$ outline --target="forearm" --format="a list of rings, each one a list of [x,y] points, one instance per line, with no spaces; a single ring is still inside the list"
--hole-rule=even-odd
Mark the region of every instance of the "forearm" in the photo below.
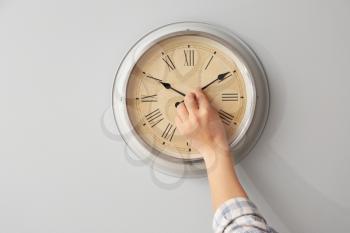
[[[184,103],[179,104],[177,108],[177,114],[175,121],[180,133],[188,137],[191,142],[191,145],[201,153],[204,159],[207,168],[208,178],[211,190],[213,207],[215,211],[213,226],[216,233],[251,232],[272,232],[267,226],[263,217],[259,215],[255,206],[248,198],[236,175],[228,144],[224,126],[215,108],[212,108],[207,98],[201,90],[197,89],[194,93],[190,93],[185,96]]]
[[[226,201],[233,198],[240,197],[247,197],[247,196],[236,175],[232,160],[230,151],[228,147],[219,148],[219,147],[214,150],[206,150],[203,155],[207,169],[209,183],[212,195],[212,200],[214,211],[222,204]]]
[[[185,96],[184,103],[179,104],[177,108],[177,114],[175,121],[180,133],[188,137],[193,147],[199,151],[204,158],[207,170],[208,178],[211,190],[213,207],[216,213],[213,222],[213,226],[216,233],[251,232],[271,232],[265,223],[265,220],[258,214],[255,206],[248,198],[236,175],[233,164],[229,148],[224,126],[215,108],[211,106],[207,98],[201,90],[197,89],[194,93],[190,93]]]
[[[240,183],[236,175],[233,162],[229,148],[217,146],[215,150],[207,150],[202,154],[206,164],[209,183],[211,190],[213,207],[215,211],[213,226],[216,233],[253,232],[259,233],[266,232],[271,233],[275,231],[267,226],[265,220],[258,212],[255,206],[247,197],[247,195]]]

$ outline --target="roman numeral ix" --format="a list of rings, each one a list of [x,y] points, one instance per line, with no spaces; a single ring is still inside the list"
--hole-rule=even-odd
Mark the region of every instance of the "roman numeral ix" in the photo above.
[[[234,117],[234,116],[228,113],[223,110],[219,110],[218,112],[219,116],[224,124],[229,125],[230,125],[230,124],[232,121]]]
[[[192,50],[184,50],[185,61],[184,66],[194,66],[195,61],[194,54],[195,51],[191,49]]]
[[[152,127],[153,127],[163,120],[162,114],[159,109],[157,109],[153,111],[146,115],[145,116],[147,120],[151,126]]]
[[[166,139],[170,141],[171,141],[173,137],[176,130],[176,127],[173,127],[173,125],[169,123],[168,124],[163,132],[161,136],[162,136],[162,138]]]

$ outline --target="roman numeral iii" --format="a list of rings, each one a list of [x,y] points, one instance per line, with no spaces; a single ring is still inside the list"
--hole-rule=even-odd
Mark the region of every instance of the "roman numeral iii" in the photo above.
[[[164,56],[166,57],[162,57],[162,59],[166,64],[170,72],[171,71],[176,69],[176,68],[173,62],[170,58],[169,55]]]
[[[219,110],[218,112],[219,116],[224,124],[229,125],[230,125],[234,117],[234,116],[228,113],[223,110]]]
[[[195,60],[194,61],[195,57],[194,58],[195,51],[191,49],[189,50],[184,50],[184,54],[185,60],[184,66],[194,66]]]
[[[239,96],[238,93],[222,93],[221,97],[222,99],[222,101],[238,101]]]
[[[159,109],[157,109],[153,111],[146,115],[145,116],[146,120],[148,121],[151,126],[152,127],[153,127],[163,120],[162,114]]]

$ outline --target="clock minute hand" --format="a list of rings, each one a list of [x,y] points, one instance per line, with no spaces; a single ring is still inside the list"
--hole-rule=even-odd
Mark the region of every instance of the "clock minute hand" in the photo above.
[[[219,80],[220,82],[231,76],[232,75],[227,75],[231,72],[224,72],[226,73],[219,74],[216,79],[212,81],[200,89],[204,90],[214,83],[215,82]],[[176,107],[181,103],[185,101],[179,101],[181,102],[176,102],[175,104],[175,108]]]
[[[219,74],[216,79],[212,81],[203,87],[202,86],[202,90],[205,90],[207,88],[215,82],[219,80],[220,81],[222,81],[228,77],[225,76],[231,72],[224,72],[226,73]]]
[[[170,83],[166,83],[161,81],[160,82],[166,89],[170,89],[174,91],[183,96],[185,96],[185,94],[173,88]]]

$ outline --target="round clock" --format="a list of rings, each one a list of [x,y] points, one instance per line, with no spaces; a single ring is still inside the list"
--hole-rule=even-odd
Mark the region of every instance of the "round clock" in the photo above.
[[[146,161],[152,161],[152,165],[159,170],[169,174],[185,176],[195,176],[205,174],[205,166],[200,154],[194,149],[186,138],[180,135],[174,122],[177,105],[182,102],[186,93],[196,88],[201,88],[206,94],[212,104],[216,109],[225,127],[236,162],[249,152],[256,142],[262,131],[267,119],[269,103],[268,87],[265,73],[261,64],[256,56],[248,46],[236,36],[216,26],[202,23],[184,22],[167,25],[157,29],[141,38],[129,51],[121,63],[116,75],[113,90],[113,110],[119,132],[133,153]]]

